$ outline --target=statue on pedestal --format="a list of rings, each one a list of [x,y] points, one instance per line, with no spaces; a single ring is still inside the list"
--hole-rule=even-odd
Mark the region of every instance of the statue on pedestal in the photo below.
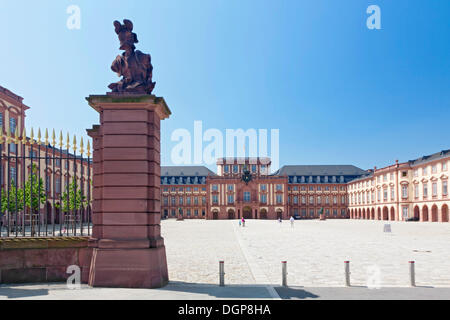
[[[117,57],[112,64],[111,69],[118,74],[119,77],[124,77],[119,82],[110,84],[108,87],[111,89],[113,94],[126,94],[130,93],[135,94],[151,94],[155,86],[155,82],[152,82],[152,75],[153,67],[151,63],[151,57],[149,54],[145,54],[138,50],[135,51],[135,43],[138,43],[137,35],[133,31],[133,23],[128,19],[123,20],[123,25],[118,21],[114,21],[115,31],[118,36],[120,43],[120,50],[125,50],[125,52]]]

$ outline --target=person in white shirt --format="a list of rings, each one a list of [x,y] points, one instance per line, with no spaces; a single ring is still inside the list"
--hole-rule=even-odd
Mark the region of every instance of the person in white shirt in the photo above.
[[[294,219],[292,215],[290,219],[291,227],[294,227]]]

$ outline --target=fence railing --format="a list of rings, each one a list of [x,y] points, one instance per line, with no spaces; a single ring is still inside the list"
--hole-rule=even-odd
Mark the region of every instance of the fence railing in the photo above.
[[[62,131],[57,142],[54,130],[50,142],[47,129],[43,138],[39,129],[36,140],[32,129],[28,138],[25,129],[20,137],[17,127],[13,137],[8,127],[6,135],[0,127],[0,155],[1,159],[0,174],[0,237],[47,237],[70,236],[89,236],[91,232],[91,190],[92,172],[90,144],[89,139],[85,148],[82,138],[77,146],[76,136],[71,143],[68,133],[64,144]]]

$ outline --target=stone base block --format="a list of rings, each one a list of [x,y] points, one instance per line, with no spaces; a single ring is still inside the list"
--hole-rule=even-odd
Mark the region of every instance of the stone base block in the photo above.
[[[164,246],[157,248],[132,249],[128,248],[120,249],[112,249],[94,248],[89,277],[89,285],[93,287],[137,288],[161,288],[168,284],[168,273],[166,255]]]

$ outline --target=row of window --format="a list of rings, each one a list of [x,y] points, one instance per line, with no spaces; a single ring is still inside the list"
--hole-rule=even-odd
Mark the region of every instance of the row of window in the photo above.
[[[325,197],[319,196],[309,196],[309,204],[312,205],[316,205],[314,204],[321,205],[323,201],[323,203],[328,205],[329,203],[330,205],[330,197],[328,196],[323,196]],[[339,204],[344,205],[346,202],[346,196],[341,196],[340,199],[340,203],[338,203],[339,198],[337,197],[339,196],[334,196],[333,195],[332,200],[333,205],[337,205]],[[293,204],[295,204],[294,205],[299,203],[299,197],[297,196],[290,196],[292,197],[288,197],[288,203]],[[300,196],[301,204],[305,205],[307,197],[305,196]]]
[[[194,192],[198,192],[199,190],[199,188],[197,187],[192,187],[194,188],[188,187],[172,187],[170,190],[172,192],[177,192],[177,189],[180,192],[191,192],[193,190]],[[168,189],[166,186],[163,190],[165,192],[169,192],[169,187]],[[201,190],[202,191],[206,191],[206,187],[202,187]]]
[[[178,211],[174,209],[172,209],[171,212],[170,211],[172,217],[176,217],[177,215],[177,213],[182,216],[185,214],[189,217],[193,214],[193,216],[199,216],[199,211],[198,209],[194,209],[192,212],[191,209],[186,209],[185,211],[182,209]],[[169,212],[168,212],[167,208],[165,211],[164,209],[164,214],[167,218]],[[202,216],[204,217],[206,214],[205,210],[203,209],[201,213]]]
[[[308,188],[305,186],[301,186],[300,189],[302,191],[308,191],[306,190],[313,191],[330,191],[330,190],[334,191],[338,191],[337,185],[330,188],[330,186],[324,186],[326,187],[318,186],[309,186]],[[296,186],[292,186],[294,187],[288,187],[288,191],[298,191],[300,187]],[[345,191],[345,187],[342,186],[338,189],[341,191]]]
[[[178,197],[178,201],[177,202],[177,197],[170,197],[170,204],[173,206],[177,205],[182,205],[186,204],[187,205],[191,205],[192,203],[192,199],[194,205],[198,205],[199,203],[199,197]],[[166,206],[170,205],[169,204],[169,198],[167,197],[163,197],[163,204]],[[206,197],[201,197],[202,205],[205,205],[206,203]]]
[[[260,191],[263,192],[267,191],[267,184],[260,184]],[[275,186],[275,190],[278,191],[283,191],[283,185],[281,184],[276,184]],[[234,185],[232,184],[228,184],[227,187],[227,191],[229,191],[233,192],[234,190]],[[217,184],[213,184],[212,187],[212,191],[218,191],[218,186]]]
[[[353,194],[350,199],[351,204],[369,204],[375,202],[375,191],[369,192],[363,192],[357,195]],[[383,190],[379,189],[377,191],[377,201],[388,201],[388,188],[384,188]],[[442,197],[448,197],[448,181],[442,181],[442,185],[441,192]],[[438,182],[433,182],[431,186],[432,188],[431,192],[432,197],[438,197]],[[429,183],[423,183],[422,188],[422,196],[425,200],[429,195],[428,189]],[[407,199],[409,195],[408,194],[408,185],[402,185],[401,190],[403,199]],[[420,188],[417,183],[414,187],[414,196],[416,199],[420,197],[419,190],[420,192]],[[390,187],[390,200],[393,201],[395,200],[395,191],[394,187]],[[383,194],[380,193],[383,192]]]
[[[448,169],[448,160],[428,166],[421,168],[422,176],[427,176],[431,171],[431,174],[435,174],[439,172],[446,172]],[[386,182],[394,182],[394,173],[389,173],[391,174],[386,174],[377,176],[376,179],[377,183]],[[373,180],[368,181],[360,182],[356,184],[351,184],[349,187],[350,190],[355,190],[359,188],[366,187],[375,185]],[[420,169],[419,168],[415,169],[413,174],[415,178],[419,177]],[[402,177],[407,177],[407,171],[402,171],[401,174]]]
[[[251,201],[251,192],[244,192],[243,195],[243,202],[246,203],[250,203]],[[235,200],[234,195],[228,195],[227,198],[227,203],[231,205],[235,203]],[[275,200],[277,204],[283,204],[283,196],[281,195],[276,195]],[[265,204],[267,203],[267,195],[265,194],[261,194],[260,197],[260,203]],[[218,195],[212,195],[212,202],[213,204],[217,204],[219,203],[219,199]]]
[[[293,215],[295,216],[308,217],[318,217],[320,214],[321,209],[309,209],[311,210],[303,209],[293,209]],[[325,208],[324,213],[326,217],[330,217],[331,215],[334,217],[338,217],[339,211],[338,209],[326,209]],[[341,218],[346,216],[346,212],[345,208],[340,210],[340,214]]]
[[[243,172],[244,166],[245,165],[224,165],[224,173],[227,174],[231,172],[235,174]],[[253,173],[257,173],[257,165],[254,164],[250,166],[250,171]],[[267,169],[267,166],[265,165],[261,165],[260,168],[260,172],[262,173],[266,173]]]

